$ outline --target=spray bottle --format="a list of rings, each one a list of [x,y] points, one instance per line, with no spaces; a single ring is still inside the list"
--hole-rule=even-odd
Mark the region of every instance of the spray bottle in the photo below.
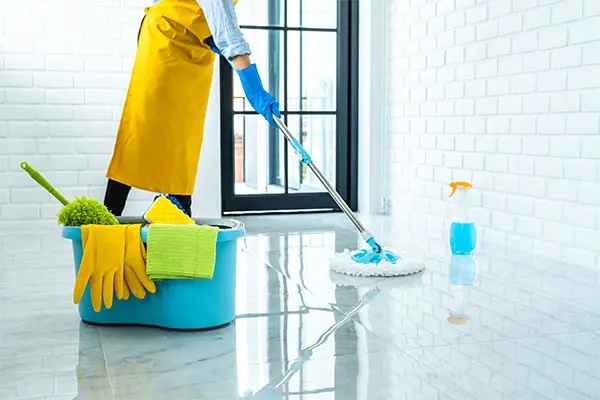
[[[454,210],[453,212],[454,218],[450,228],[450,245],[452,253],[456,255],[470,255],[475,250],[477,243],[477,232],[474,224],[469,218],[469,204],[467,196],[469,190],[473,186],[468,182],[452,182],[449,186],[453,189],[449,197],[453,197],[458,192],[453,206]]]

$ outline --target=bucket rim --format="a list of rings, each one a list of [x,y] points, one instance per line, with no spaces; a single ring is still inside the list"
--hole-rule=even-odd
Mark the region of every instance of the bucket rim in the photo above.
[[[231,229],[235,230],[244,228],[244,224],[240,221],[233,219],[227,219],[205,218],[192,218],[196,223],[198,225],[208,225],[227,229]],[[128,216],[116,217],[120,224],[147,224],[142,217]]]
[[[199,225],[207,225],[219,228],[219,232],[217,238],[217,242],[223,242],[238,239],[246,235],[246,231],[244,223],[238,220],[230,219],[191,218]],[[62,237],[66,239],[81,241],[81,228],[78,226],[64,226],[62,229]],[[120,224],[145,224],[144,220],[140,217],[116,217]],[[144,244],[147,240],[148,227],[144,226],[141,231],[141,234]]]

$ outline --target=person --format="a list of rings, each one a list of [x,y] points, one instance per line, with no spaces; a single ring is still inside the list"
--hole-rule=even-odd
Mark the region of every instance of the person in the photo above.
[[[106,175],[108,182],[103,203],[115,216],[121,216],[131,188],[170,195],[177,199],[187,213],[191,215],[191,197],[193,193],[203,139],[203,130],[216,55],[225,57],[237,72],[246,97],[255,111],[263,116],[272,126],[276,126],[273,116],[281,117],[278,101],[265,90],[256,66],[250,59],[251,51],[238,24],[235,8],[236,0],[156,0],[152,6],[145,8],[138,35],[138,47],[112,157]]]

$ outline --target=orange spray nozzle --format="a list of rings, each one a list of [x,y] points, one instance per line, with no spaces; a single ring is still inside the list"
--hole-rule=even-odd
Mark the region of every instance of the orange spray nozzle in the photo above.
[[[463,188],[468,189],[472,188],[472,184],[468,182],[464,181],[455,181],[457,182],[452,182],[450,183],[450,187],[452,187],[452,191],[450,195],[451,198],[455,193],[458,187],[465,187]]]

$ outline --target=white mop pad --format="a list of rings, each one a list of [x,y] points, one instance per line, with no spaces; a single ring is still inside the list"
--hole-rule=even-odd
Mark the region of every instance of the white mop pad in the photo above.
[[[374,276],[355,276],[347,274],[343,274],[330,270],[329,277],[332,283],[339,287],[359,288],[365,290],[369,290],[375,287],[378,287],[384,289],[391,288],[395,289],[400,288],[414,288],[422,285],[423,279],[423,273],[417,273],[409,275],[388,277]]]
[[[400,259],[395,263],[391,263],[385,260],[383,260],[378,263],[360,263],[353,260],[352,257],[355,253],[347,249],[343,253],[338,253],[330,259],[330,270],[337,273],[345,274],[354,276],[373,277],[386,277],[403,276],[415,274],[421,272],[425,267],[423,263],[415,262],[410,262]]]

